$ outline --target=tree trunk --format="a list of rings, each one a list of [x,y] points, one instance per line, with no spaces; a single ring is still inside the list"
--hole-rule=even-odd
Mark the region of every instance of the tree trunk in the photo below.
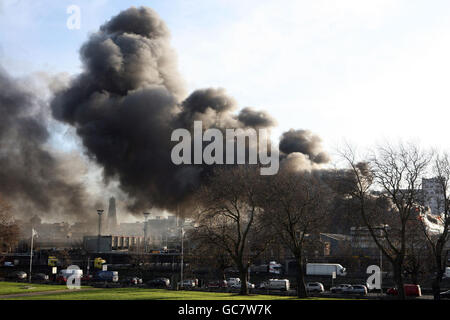
[[[300,298],[304,298],[308,297],[305,284],[304,277],[303,266],[302,259],[301,257],[296,259],[297,265],[297,296]]]
[[[442,280],[445,270],[445,269],[446,268],[442,269],[442,262],[441,253],[442,249],[440,251],[439,248],[442,248],[438,243],[437,249],[435,254],[436,266],[436,274],[435,279],[434,279],[432,284],[432,288],[434,299],[435,300],[441,300],[440,291],[440,284]]]
[[[441,282],[444,274],[443,271],[443,269],[439,268],[436,273],[436,276],[432,284],[432,288],[434,299],[435,300],[441,300],[440,291],[441,290],[440,285]]]
[[[395,261],[393,266],[394,276],[394,280],[396,284],[398,291],[398,299],[403,300],[407,299],[406,298],[405,294],[403,276],[402,271],[402,266],[400,262],[396,261]]]
[[[241,279],[240,295],[247,295],[249,294],[247,282],[248,282],[248,267],[240,266],[239,265],[240,281]]]
[[[437,277],[433,280],[432,287],[433,294],[434,300],[441,300],[440,291],[440,279],[439,281],[438,276],[435,276]]]

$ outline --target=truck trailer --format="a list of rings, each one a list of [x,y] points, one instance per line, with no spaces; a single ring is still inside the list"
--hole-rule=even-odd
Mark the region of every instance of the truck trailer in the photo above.
[[[346,274],[346,270],[343,266],[339,264],[319,263],[307,263],[306,268],[306,275],[317,276],[332,276],[334,271],[336,274],[336,276],[345,276]]]

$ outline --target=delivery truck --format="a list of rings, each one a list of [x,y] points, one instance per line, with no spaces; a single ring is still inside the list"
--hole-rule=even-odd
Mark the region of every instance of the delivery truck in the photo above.
[[[334,271],[336,274],[336,276],[345,276],[346,274],[346,270],[343,266],[339,264],[321,263],[307,263],[306,268],[306,275],[315,276],[332,276]]]

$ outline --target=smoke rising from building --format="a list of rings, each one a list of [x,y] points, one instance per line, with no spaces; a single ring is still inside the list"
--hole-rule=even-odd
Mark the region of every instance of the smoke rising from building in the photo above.
[[[287,155],[294,153],[300,153],[308,156],[309,160],[314,163],[319,164],[327,163],[329,161],[329,157],[326,153],[322,151],[321,138],[307,130],[294,130],[292,129],[287,132],[283,133],[279,146],[280,151]]]
[[[136,8],[132,7],[116,16],[101,26],[98,32],[94,33],[82,47],[80,53],[84,70],[70,85],[55,96],[51,106],[54,117],[75,127],[89,156],[103,167],[106,180],[117,179],[121,188],[129,195],[132,202],[130,209],[140,213],[142,209],[154,206],[171,210],[187,204],[191,193],[200,185],[207,166],[173,165],[170,158],[170,151],[173,145],[170,141],[171,132],[177,128],[192,128],[194,120],[202,120],[206,127],[227,128],[270,127],[275,125],[275,121],[267,113],[250,108],[244,109],[236,116],[237,103],[221,89],[208,88],[195,91],[184,100],[184,83],[177,70],[176,56],[169,43],[170,37],[167,26],[154,11],[146,7]],[[284,153],[299,152],[308,156],[310,161],[317,163],[325,163],[328,157],[320,149],[320,138],[301,130],[286,133],[280,145]]]
[[[86,186],[81,182],[80,162],[77,156],[57,152],[48,144],[52,133],[50,113],[56,119],[74,128],[84,147],[87,156],[102,168],[106,184],[113,180],[129,198],[129,209],[138,213],[153,206],[174,211],[188,206],[192,194],[204,180],[211,167],[188,165],[177,166],[172,163],[170,156],[173,145],[169,136],[175,128],[192,128],[194,120],[202,120],[206,128],[272,128],[277,122],[266,112],[247,107],[239,111],[237,102],[221,88],[210,88],[197,90],[187,96],[184,87],[184,81],[178,73],[176,54],[170,45],[170,35],[166,25],[152,9],[131,7],[107,22],[79,49],[84,71],[68,84],[60,79],[54,79],[48,84],[49,90],[58,90],[49,103],[41,92],[35,92],[0,70],[0,110],[2,114],[0,125],[0,196],[13,205],[15,212],[21,212],[26,216],[37,214],[43,217],[67,216],[92,217],[98,207],[103,207],[96,199],[104,195],[91,195],[85,190]],[[323,163],[319,140],[313,142],[314,148],[283,150],[288,154],[293,151],[302,153],[301,162],[291,155],[290,160],[301,167],[309,161]],[[291,143],[295,144],[295,137],[291,137]]]
[[[72,215],[82,215],[87,213],[87,197],[83,185],[73,179],[77,172],[75,167],[68,171],[66,164],[71,161],[70,156],[53,153],[49,144],[50,133],[48,129],[50,120],[47,116],[48,105],[44,99],[38,98],[38,93],[33,91],[24,79],[18,80],[11,77],[0,66],[0,112],[1,116],[0,127],[0,197],[12,207],[13,213],[30,217],[34,214],[67,216]]]

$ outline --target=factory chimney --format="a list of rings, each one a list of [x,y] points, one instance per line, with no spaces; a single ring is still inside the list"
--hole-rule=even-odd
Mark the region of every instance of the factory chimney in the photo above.
[[[107,224],[108,232],[110,233],[114,233],[117,229],[117,224],[116,205],[115,198],[113,197],[111,197],[109,201],[109,206],[107,220]]]

